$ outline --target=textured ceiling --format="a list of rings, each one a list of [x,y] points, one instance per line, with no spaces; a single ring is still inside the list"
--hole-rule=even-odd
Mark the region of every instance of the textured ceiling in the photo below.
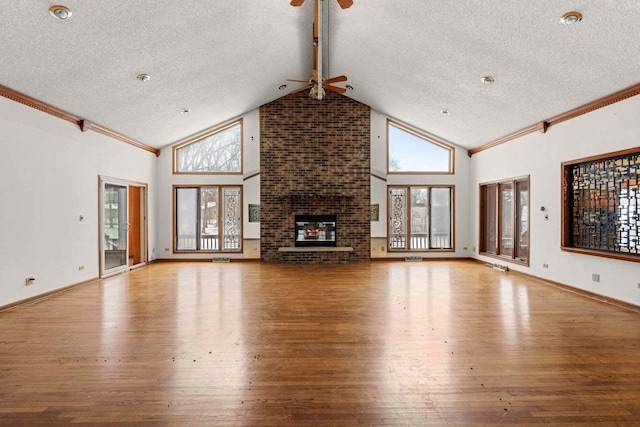
[[[640,82],[640,3],[636,0],[538,0],[534,2],[503,1],[355,0],[352,8],[341,10],[334,0],[322,0],[329,9],[325,78],[345,73],[354,89],[345,94],[388,115],[465,148],[474,148],[533,124]],[[0,15],[0,84],[158,149],[239,115],[284,95],[296,85],[289,82],[286,91],[277,90],[289,78],[307,80],[312,66],[313,0],[296,9],[286,0],[246,0],[226,1],[176,0],[98,1],[64,0],[74,15],[64,22],[51,17],[47,9],[55,2],[38,0],[4,0]],[[574,9],[585,16],[578,25],[560,25],[560,15]],[[152,75],[146,84],[135,79],[140,72]],[[494,76],[494,85],[481,84],[482,76]],[[445,117],[439,112],[445,108],[451,113]],[[184,108],[192,109],[189,114],[180,114]]]

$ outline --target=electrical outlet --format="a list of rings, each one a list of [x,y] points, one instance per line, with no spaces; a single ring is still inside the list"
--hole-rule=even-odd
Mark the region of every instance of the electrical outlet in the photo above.
[[[640,289],[640,283],[638,283],[637,287],[638,285],[638,289]]]
[[[466,245],[464,248],[463,246],[463,250],[466,250],[464,251],[468,250],[468,248]]]
[[[85,266],[83,265],[79,265],[78,269],[79,271],[83,271],[85,268]]]
[[[545,263],[541,266],[544,268],[549,268],[549,264]]]
[[[165,252],[169,252],[171,250],[168,248],[169,247],[165,248],[164,249]]]
[[[35,278],[33,277],[29,277],[25,278],[25,286],[29,286],[34,284],[35,280]]]
[[[476,252],[476,247],[474,246],[472,250],[474,252]]]
[[[600,276],[601,275],[593,273],[595,274],[592,274],[592,281],[595,282],[600,282]]]

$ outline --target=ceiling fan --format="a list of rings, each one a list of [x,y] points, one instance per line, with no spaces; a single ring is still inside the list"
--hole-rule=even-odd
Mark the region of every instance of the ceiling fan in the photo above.
[[[312,76],[308,81],[291,79],[287,79],[286,81],[302,83],[307,83],[307,85],[291,92],[292,94],[304,91],[311,88],[310,96],[314,98],[321,99],[325,94],[324,90],[330,90],[341,94],[347,92],[345,88],[332,85],[334,83],[347,81],[347,77],[343,75],[338,76],[327,79],[322,78],[322,85],[319,84],[318,72],[315,68],[311,70]]]
[[[347,81],[347,77],[344,75],[328,78],[322,77],[322,69],[323,63],[322,58],[323,46],[322,27],[322,15],[323,0],[316,0],[315,5],[315,18],[313,34],[314,58],[314,63],[309,80],[305,80],[287,79],[287,81],[301,83],[306,83],[307,85],[291,92],[291,94],[301,92],[310,89],[310,97],[320,100],[325,96],[325,89],[342,94],[346,92],[345,88],[333,85],[335,83]],[[337,0],[342,8],[350,7],[353,2],[350,0]],[[305,0],[292,0],[291,5],[296,6],[300,6]]]
[[[337,0],[338,3],[342,9],[346,9],[353,5],[353,0]],[[293,6],[301,6],[304,2],[304,0],[293,0],[289,3]]]

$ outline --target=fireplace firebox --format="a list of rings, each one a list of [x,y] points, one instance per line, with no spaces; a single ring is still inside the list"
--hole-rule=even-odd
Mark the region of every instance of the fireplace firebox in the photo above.
[[[335,247],[337,242],[337,215],[295,215],[295,247],[324,246]]]

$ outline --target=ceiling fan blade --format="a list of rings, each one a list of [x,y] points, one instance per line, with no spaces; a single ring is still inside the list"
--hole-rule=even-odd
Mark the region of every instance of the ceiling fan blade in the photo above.
[[[339,76],[338,76],[327,79],[324,80],[324,83],[329,83],[327,84],[333,83],[347,81],[347,77],[343,75]]]
[[[344,88],[339,87],[325,84],[324,86],[323,84],[323,88],[342,94],[346,92],[347,90]]]
[[[292,0],[290,3],[290,5],[297,7],[297,6],[301,6],[304,2],[304,0]]]
[[[290,92],[289,94],[293,94],[298,93],[303,91],[308,90],[312,87],[312,85],[308,85],[303,87]]]
[[[286,81],[302,83],[308,83],[308,80],[300,80],[290,79],[286,79]]]
[[[338,2],[338,3],[342,9],[346,9],[352,6],[353,4],[353,0],[337,0]]]
[[[314,80],[314,81],[318,82],[318,73],[316,69],[312,69],[312,80]]]

